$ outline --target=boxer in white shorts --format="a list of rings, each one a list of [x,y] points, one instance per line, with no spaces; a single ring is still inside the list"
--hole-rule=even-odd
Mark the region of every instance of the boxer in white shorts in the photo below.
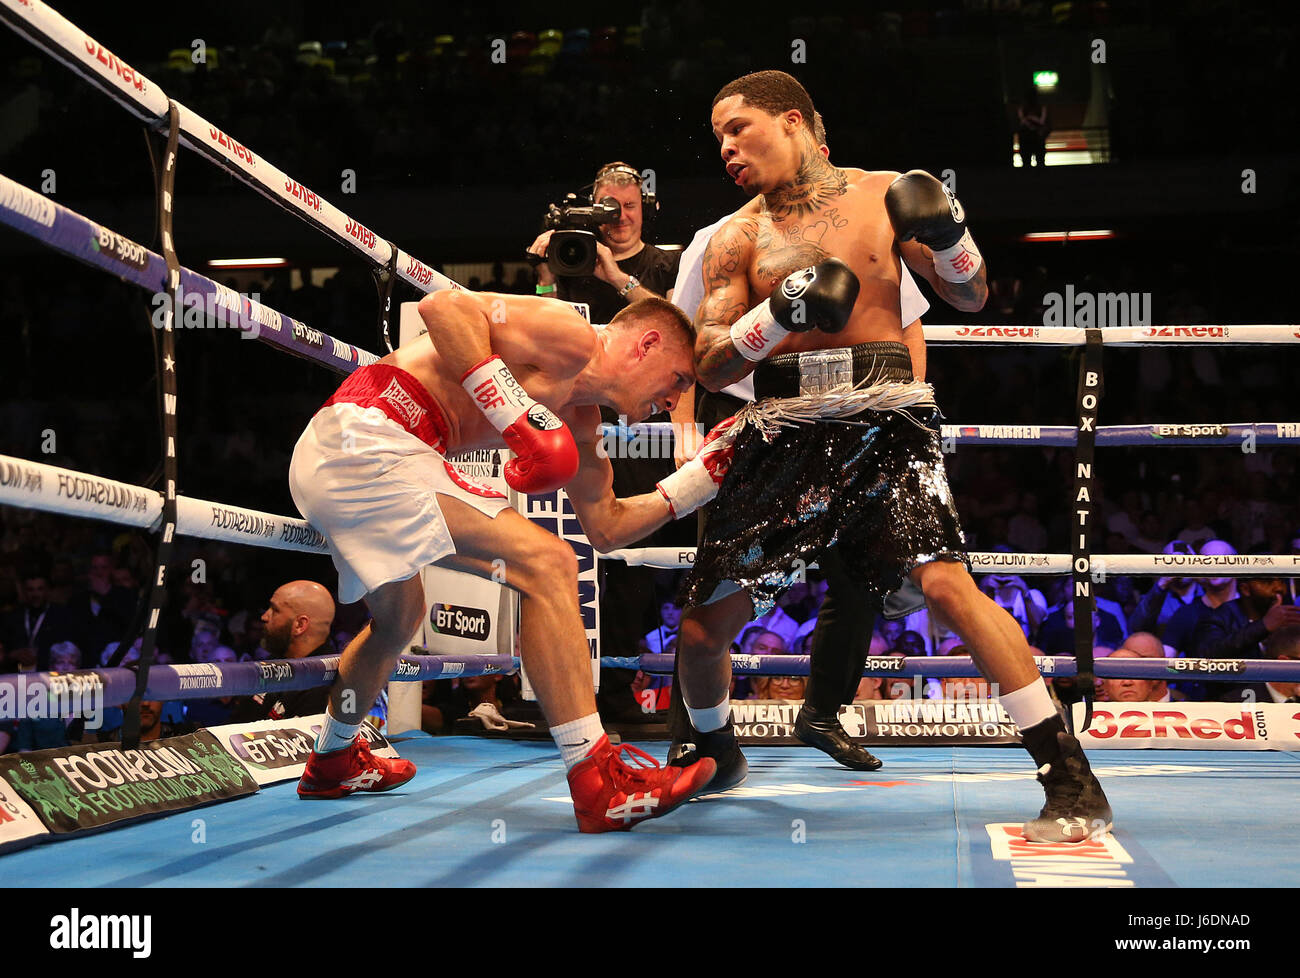
[[[327,798],[397,787],[416,773],[409,761],[375,758],[358,735],[360,720],[381,689],[427,610],[418,571],[428,563],[489,577],[501,574],[521,595],[521,655],[566,765],[579,828],[590,833],[618,829],[671,811],[705,786],[716,770],[711,759],[687,768],[629,767],[620,755],[636,748],[611,748],[597,715],[578,603],[576,558],[569,546],[512,510],[502,495],[463,476],[445,456],[504,446],[516,453],[504,470],[506,482],[519,491],[541,493],[566,488],[587,537],[601,551],[622,547],[713,498],[730,453],[720,439],[648,493],[618,500],[612,493],[612,468],[601,447],[600,406],[609,406],[635,422],[672,406],[693,383],[694,332],[688,318],[669,302],[655,298],[633,302],[604,327],[593,327],[568,305],[546,298],[443,291],[421,299],[418,310],[429,331],[376,363],[356,370],[313,418],[294,450],[289,482],[297,508],[327,539],[340,579],[340,601],[366,600],[374,620],[345,648],[323,728],[297,790],[303,798]]]

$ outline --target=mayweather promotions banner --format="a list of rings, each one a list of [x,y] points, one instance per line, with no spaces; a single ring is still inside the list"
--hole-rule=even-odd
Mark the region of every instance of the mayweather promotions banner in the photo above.
[[[1019,744],[1019,731],[997,701],[983,700],[895,700],[856,702],[842,707],[838,718],[850,737],[867,746],[913,746]],[[747,701],[732,702],[731,715],[737,737],[749,744],[799,744],[790,731],[803,703],[796,701]]]
[[[1092,724],[1078,739],[1085,748],[1145,748],[1259,750],[1300,751],[1300,704],[1190,702],[1095,703]],[[1075,730],[1082,724],[1083,704],[1074,704]]]
[[[221,726],[207,729],[231,754],[241,762],[259,786],[300,778],[324,719],[324,714],[317,715]],[[398,753],[381,733],[368,721],[363,721],[362,731],[375,755],[386,757],[398,757]]]
[[[52,833],[64,834],[97,829],[143,817],[184,810],[215,801],[239,797],[257,792],[257,783],[215,737],[202,729],[198,733],[141,744],[138,749],[124,750],[119,743],[94,744],[0,756],[0,779],[38,815]]]

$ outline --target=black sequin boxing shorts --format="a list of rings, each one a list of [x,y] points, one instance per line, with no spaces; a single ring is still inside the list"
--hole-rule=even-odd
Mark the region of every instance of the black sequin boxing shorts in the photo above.
[[[765,436],[759,426],[749,425],[738,435],[733,463],[709,510],[696,560],[682,588],[685,606],[703,605],[742,588],[750,594],[758,617],[770,611],[778,596],[825,550],[835,545],[851,576],[884,603],[888,617],[901,617],[923,606],[922,595],[907,575],[919,564],[938,559],[965,561],[966,545],[948,483],[940,446],[938,408],[927,406],[888,410],[866,410],[841,420],[818,420],[779,428]],[[754,374],[758,398],[790,397],[819,389],[809,375],[821,370],[824,385],[827,355],[839,355],[839,382],[844,382],[850,353],[853,383],[911,382],[910,355],[901,343],[869,343],[845,350],[779,356],[761,364]]]

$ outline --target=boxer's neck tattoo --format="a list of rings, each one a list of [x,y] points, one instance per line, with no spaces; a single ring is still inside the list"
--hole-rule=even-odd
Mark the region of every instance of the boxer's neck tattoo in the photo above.
[[[820,210],[834,199],[845,194],[848,183],[845,173],[828,162],[815,147],[805,147],[797,173],[792,181],[764,194],[764,208],[774,221],[782,221],[793,218],[798,219]]]

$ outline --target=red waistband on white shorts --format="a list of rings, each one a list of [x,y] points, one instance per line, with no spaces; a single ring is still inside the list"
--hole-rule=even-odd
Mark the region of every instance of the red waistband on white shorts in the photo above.
[[[441,453],[445,453],[449,435],[447,424],[440,408],[423,385],[412,375],[394,366],[383,364],[371,364],[359,368],[350,375],[322,407],[340,403],[353,403],[363,407],[378,407],[392,420]]]

